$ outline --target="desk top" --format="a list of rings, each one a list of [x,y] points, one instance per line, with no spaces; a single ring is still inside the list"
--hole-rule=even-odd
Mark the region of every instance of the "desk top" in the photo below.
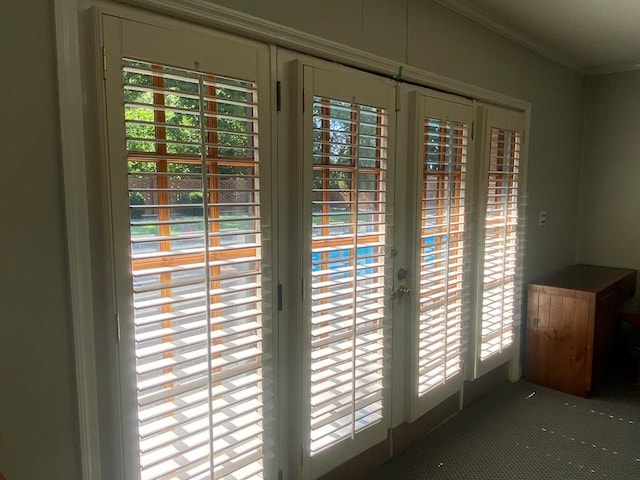
[[[631,269],[616,268],[579,264],[571,266],[545,277],[530,283],[533,285],[548,286],[590,292],[598,292],[603,290],[612,284],[625,278],[631,275],[635,278],[636,271]]]

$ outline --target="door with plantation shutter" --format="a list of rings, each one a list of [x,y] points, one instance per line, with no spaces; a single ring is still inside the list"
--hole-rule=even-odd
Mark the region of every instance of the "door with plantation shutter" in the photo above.
[[[522,295],[522,262],[524,247],[524,214],[525,182],[522,162],[524,119],[523,114],[494,107],[486,107],[482,112],[485,127],[483,156],[484,166],[480,184],[481,191],[483,220],[479,226],[479,236],[482,240],[478,260],[478,290],[476,308],[477,313],[475,375],[479,376],[506,362],[517,358]]]
[[[469,218],[471,199],[469,154],[471,150],[471,129],[473,118],[473,107],[470,100],[436,93],[422,94],[413,91],[409,98],[415,112],[412,120],[414,168],[409,180],[416,179],[415,196],[411,200],[414,213],[411,223],[415,233],[409,236],[410,250],[413,254],[412,283],[414,293],[411,299],[409,336],[411,377],[410,389],[406,392],[410,397],[409,418],[413,421],[462,388],[463,368],[470,317],[470,237]]]
[[[239,479],[274,478],[274,414],[272,348],[269,340],[272,320],[270,221],[271,215],[269,123],[269,52],[266,47],[220,35],[173,30],[105,16],[104,24],[109,151],[109,170],[116,297],[120,333],[119,350],[126,478],[146,480]]]
[[[304,403],[303,470],[312,478],[316,478],[350,458],[384,440],[389,426],[389,369],[384,360],[390,336],[390,297],[392,281],[391,247],[392,243],[394,147],[395,114],[394,110],[395,92],[391,81],[338,66],[317,67],[305,66],[303,70],[304,84],[303,252],[304,368]]]

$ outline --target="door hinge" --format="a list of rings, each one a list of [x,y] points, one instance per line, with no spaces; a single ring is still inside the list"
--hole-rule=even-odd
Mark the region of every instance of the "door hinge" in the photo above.
[[[282,305],[283,301],[282,297],[283,295],[283,289],[282,284],[278,284],[277,295],[277,299],[278,311],[282,311],[283,307]]]
[[[401,110],[401,100],[400,96],[399,87],[400,86],[396,85],[395,90],[395,111],[398,112]]]
[[[281,82],[277,80],[276,85],[276,98],[277,112],[281,111],[281,106],[282,108],[281,101]]]
[[[303,88],[302,93],[302,112],[305,113],[305,91]]]
[[[301,446],[300,453],[300,465],[303,466],[304,464],[304,448],[305,447]]]
[[[102,50],[102,57],[103,63],[102,61],[103,71],[103,79],[106,80],[107,78],[107,60],[106,49],[103,45]]]
[[[283,480],[283,474],[282,470],[279,470],[278,473],[278,480]]]
[[[119,313],[116,313],[115,317],[116,323],[116,330],[118,344],[120,342],[121,338],[121,334],[120,317]]]

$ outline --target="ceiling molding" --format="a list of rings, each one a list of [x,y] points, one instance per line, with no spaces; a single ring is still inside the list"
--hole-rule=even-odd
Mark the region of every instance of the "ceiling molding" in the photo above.
[[[451,10],[495,32],[539,54],[578,73],[584,74],[588,74],[587,69],[582,65],[567,57],[558,54],[531,37],[518,32],[505,24],[481,11],[458,0],[434,0],[434,1]]]
[[[596,76],[628,72],[633,71],[640,70],[640,60],[635,62],[629,62],[591,67],[586,69],[586,74],[589,76]]]

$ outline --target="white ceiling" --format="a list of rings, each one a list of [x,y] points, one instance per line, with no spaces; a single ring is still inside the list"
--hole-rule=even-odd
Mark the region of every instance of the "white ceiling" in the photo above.
[[[443,5],[515,41],[575,70],[588,74],[598,74],[640,69],[640,0],[435,0]]]

